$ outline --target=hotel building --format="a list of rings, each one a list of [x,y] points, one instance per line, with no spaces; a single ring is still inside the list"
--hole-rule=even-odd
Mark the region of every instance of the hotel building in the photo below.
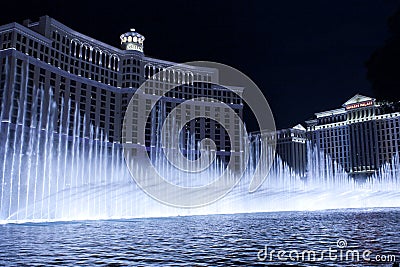
[[[368,175],[373,173],[383,165],[391,161],[394,155],[398,153],[400,149],[400,107],[398,104],[379,102],[372,98],[357,94],[343,104],[341,108],[315,113],[315,117],[307,121],[307,134],[313,145],[327,154],[344,168],[344,170],[355,177]]]
[[[296,173],[302,176],[306,175],[307,155],[307,142],[306,129],[300,124],[299,124],[291,128],[279,130],[276,133],[276,153],[282,160],[286,164]]]
[[[301,176],[305,176],[307,171],[307,133],[305,128],[300,124],[299,124],[291,128],[283,129],[278,130],[274,132],[267,131],[255,132],[250,133],[250,141],[252,142],[253,154],[258,154],[255,151],[259,152],[261,143],[270,144],[275,143],[275,152],[277,157],[281,160],[284,165],[290,168],[292,172]],[[257,147],[256,142],[259,146]]]
[[[374,173],[385,164],[391,162],[393,158],[400,150],[400,103],[379,102],[372,98],[357,94],[337,109],[315,113],[313,117],[305,122],[307,129],[300,124],[292,128],[277,130],[274,134],[270,133],[257,132],[251,133],[251,140],[260,142],[267,142],[276,138],[276,155],[296,174],[303,176],[307,174],[307,161],[317,159],[309,159],[310,149],[315,149],[327,156],[326,160],[335,161],[345,171],[353,177],[365,177]]]
[[[46,92],[53,91],[53,98],[57,105],[53,131],[57,132],[68,127],[61,127],[61,123],[77,120],[76,114],[79,113],[80,137],[89,136],[89,124],[98,127],[111,143],[121,143],[123,135],[123,122],[125,112],[132,97],[140,86],[147,80],[144,92],[138,99],[132,99],[133,111],[137,113],[137,118],[143,118],[143,114],[148,111],[157,97],[163,95],[153,109],[150,117],[165,116],[173,109],[177,109],[177,119],[193,116],[208,116],[223,120],[231,131],[240,139],[241,133],[237,130],[238,120],[228,109],[232,108],[241,119],[243,107],[241,96],[244,88],[218,86],[218,69],[184,65],[179,65],[175,63],[146,56],[144,52],[144,36],[132,29],[120,36],[121,48],[114,47],[77,32],[48,16],[42,16],[37,21],[25,20],[23,24],[11,23],[0,27],[0,97],[3,102],[1,123],[22,124],[17,119],[19,109],[24,108],[26,112],[24,125],[28,127],[32,124],[31,117],[34,99],[38,89],[43,88]],[[232,154],[239,155],[240,151],[231,151],[231,144],[226,130],[213,120],[205,118],[199,118],[188,123],[184,128],[198,140],[208,137],[216,141],[218,156],[226,161]],[[147,151],[151,150],[152,140],[158,119],[132,122],[129,134],[136,145],[146,147]],[[145,144],[134,141],[140,139],[140,127],[145,127]],[[216,101],[201,100],[191,101],[186,100],[200,97],[211,98]],[[74,135],[71,127],[61,134]],[[182,143],[186,144],[187,134],[182,134]],[[164,94],[173,85],[174,89]]]

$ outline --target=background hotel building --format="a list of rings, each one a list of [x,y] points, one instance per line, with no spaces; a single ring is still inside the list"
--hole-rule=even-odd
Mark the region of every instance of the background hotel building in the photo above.
[[[380,103],[372,98],[357,94],[346,102],[345,102],[341,108],[317,113],[313,119],[306,121],[308,137],[315,146],[329,155],[345,169],[349,173],[355,176],[370,174],[392,159],[400,150],[400,109],[398,104],[388,103]]]
[[[292,128],[277,130],[275,134],[255,132],[251,134],[253,141],[258,137],[268,142],[271,138],[276,138],[276,153],[283,163],[290,167],[292,171],[301,176],[307,175],[307,162],[314,159],[309,158],[311,149],[316,149],[337,163],[348,173],[354,177],[365,177],[372,174],[385,164],[391,162],[393,158],[400,150],[400,103],[394,103],[378,102],[372,98],[358,94],[345,102],[341,108],[315,113],[315,117],[306,121],[307,129],[299,124]]]
[[[278,130],[273,133],[269,131],[254,132],[250,133],[250,139],[253,143],[253,150],[261,149],[255,147],[254,142],[262,142],[267,143],[276,141],[276,145],[275,152],[277,156],[281,159],[283,164],[291,169],[295,173],[301,176],[305,176],[307,171],[307,133],[305,128],[300,124],[299,124],[291,128]]]

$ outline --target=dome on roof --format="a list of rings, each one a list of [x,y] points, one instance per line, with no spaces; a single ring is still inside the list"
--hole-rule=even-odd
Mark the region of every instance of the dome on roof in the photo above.
[[[136,30],[132,28],[130,31],[125,33],[120,36],[121,41],[121,45],[123,49],[127,50],[131,50],[138,51],[142,53],[143,53],[143,45],[145,38],[144,36],[135,31]]]

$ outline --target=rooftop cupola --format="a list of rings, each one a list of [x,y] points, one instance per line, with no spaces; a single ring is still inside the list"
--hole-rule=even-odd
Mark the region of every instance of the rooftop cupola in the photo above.
[[[125,33],[120,36],[121,41],[121,45],[123,49],[127,50],[131,50],[136,51],[143,53],[143,45],[145,38],[144,36],[135,31],[136,30],[132,28],[129,32]]]

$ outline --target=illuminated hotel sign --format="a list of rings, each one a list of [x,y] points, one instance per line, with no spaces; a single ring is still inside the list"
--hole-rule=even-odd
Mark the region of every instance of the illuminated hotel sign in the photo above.
[[[371,101],[367,101],[358,103],[351,104],[346,106],[345,109],[348,110],[359,108],[370,106],[374,105],[372,100]]]
[[[140,46],[136,44],[132,43],[129,43],[126,45],[126,49],[129,50],[136,50],[138,51],[143,52],[143,48]]]

